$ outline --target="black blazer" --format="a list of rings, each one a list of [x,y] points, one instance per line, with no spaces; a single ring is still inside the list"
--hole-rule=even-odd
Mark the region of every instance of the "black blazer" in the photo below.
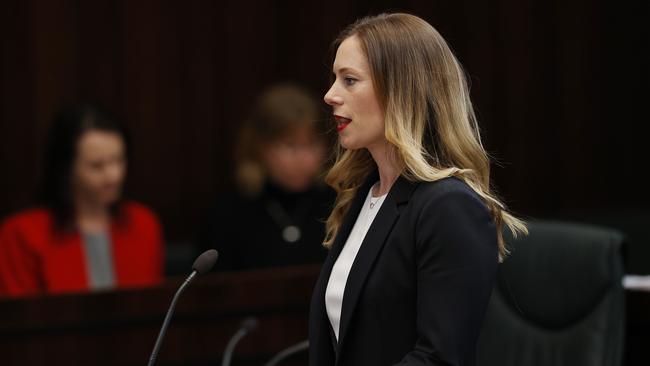
[[[495,279],[498,261],[497,241],[495,224],[487,208],[479,197],[467,184],[456,178],[447,178],[434,182],[412,183],[401,177],[394,184],[376,216],[353,263],[344,292],[338,342],[334,339],[325,306],[325,294],[331,270],[347,239],[359,213],[368,191],[377,178],[375,173],[358,192],[324,263],[312,297],[309,320],[310,366],[375,366],[399,364],[404,365],[475,365],[475,348],[484,315]]]

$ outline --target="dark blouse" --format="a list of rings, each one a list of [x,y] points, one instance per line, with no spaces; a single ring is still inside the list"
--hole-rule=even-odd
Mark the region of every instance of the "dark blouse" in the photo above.
[[[323,186],[318,186],[301,193],[288,192],[275,185],[268,183],[257,197],[248,197],[238,192],[230,192],[222,196],[208,213],[200,231],[199,240],[199,247],[202,251],[212,248],[219,250],[219,259],[215,270],[243,270],[294,265],[322,263],[327,253],[322,244],[324,237],[324,222],[330,211],[335,195],[331,189]]]

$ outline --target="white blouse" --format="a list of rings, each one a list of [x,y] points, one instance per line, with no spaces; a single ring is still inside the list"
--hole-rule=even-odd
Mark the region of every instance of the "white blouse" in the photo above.
[[[342,250],[334,265],[329,278],[325,296],[326,310],[337,340],[339,337],[339,328],[343,297],[348,276],[354,261],[364,239],[369,229],[387,194],[377,197],[372,197],[372,192],[373,188],[371,187],[361,210]]]

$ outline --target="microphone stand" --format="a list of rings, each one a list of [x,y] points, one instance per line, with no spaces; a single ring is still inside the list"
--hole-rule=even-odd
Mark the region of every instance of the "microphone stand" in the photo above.
[[[167,312],[162,326],[155,343],[154,348],[150,357],[148,364],[148,366],[153,366],[156,360],[158,354],[165,334],[176,306],[176,303],[181,294],[182,294],[189,283],[193,280],[197,273],[197,271],[193,270],[176,292],[171,302],[171,304]]]
[[[148,366],[153,366],[159,352],[161,344],[174,311],[178,299],[188,285],[194,278],[198,274],[204,274],[210,271],[218,259],[218,251],[211,249],[202,253],[194,262],[192,266],[192,271],[190,274],[176,292],[168,309],[162,326],[155,343],[154,348],[149,359]]]
[[[237,331],[232,337],[229,341],[224,352],[224,354],[222,362],[222,366],[230,366],[232,356],[235,347],[240,340],[252,330],[257,327],[258,322],[256,318],[252,317],[247,317],[242,323]]]
[[[292,346],[287,348],[276,355],[263,366],[275,366],[281,361],[294,354],[304,350],[308,349],[309,345],[309,340],[305,340]]]

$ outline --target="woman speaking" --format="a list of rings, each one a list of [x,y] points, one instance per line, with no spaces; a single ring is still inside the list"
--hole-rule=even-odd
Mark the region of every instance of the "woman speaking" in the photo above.
[[[503,224],[516,234],[526,231],[524,223],[509,214],[490,189],[488,157],[482,145],[463,70],[440,34],[424,20],[409,14],[383,14],[361,19],[344,30],[334,43],[333,84],[323,99],[331,107],[339,135],[337,159],[325,179],[337,192],[337,199],[326,224],[325,246],[330,249],[313,294],[310,313],[310,364],[314,366],[328,365],[474,365],[476,342],[494,281],[499,260],[506,252],[502,234]]]

